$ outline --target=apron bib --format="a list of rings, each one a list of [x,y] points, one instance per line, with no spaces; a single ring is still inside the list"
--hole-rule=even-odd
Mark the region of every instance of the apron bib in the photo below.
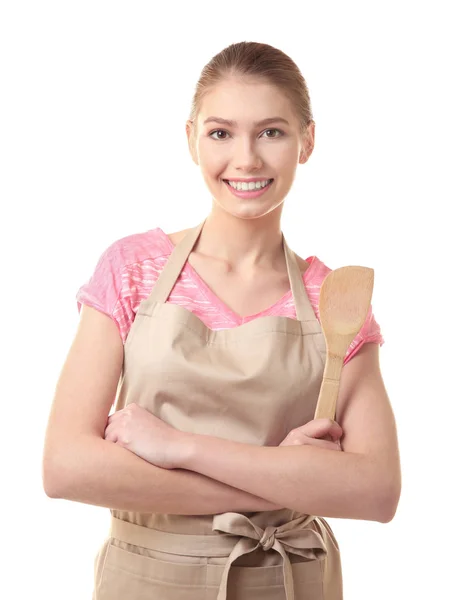
[[[298,319],[276,316],[263,316],[231,329],[211,330],[192,312],[167,300],[203,228],[204,222],[190,230],[174,249],[150,294],[139,306],[124,346],[124,360],[115,411],[135,402],[177,429],[262,446],[277,446],[291,430],[313,420],[326,359],[326,342],[319,322],[309,300],[295,255],[283,239],[288,274]],[[333,532],[324,518],[300,513],[290,509],[210,515],[177,515],[157,513],[141,513],[111,509],[110,533],[95,556],[93,600],[265,600],[342,600],[342,574],[339,548]]]

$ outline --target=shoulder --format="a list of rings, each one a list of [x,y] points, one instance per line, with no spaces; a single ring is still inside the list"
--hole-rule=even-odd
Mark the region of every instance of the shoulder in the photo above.
[[[120,269],[146,260],[158,258],[162,256],[168,256],[171,252],[171,246],[160,228],[157,227],[150,230],[142,232],[130,234],[115,240],[107,246],[100,256],[99,261],[107,263],[112,267]]]
[[[326,277],[333,269],[326,264],[316,255],[307,257],[306,262],[310,264],[306,271],[302,275],[306,290],[316,316],[320,321],[319,306],[319,300],[321,287]],[[374,315],[371,303],[364,323],[360,330],[352,342],[345,357],[344,364],[354,357],[365,343],[372,342],[380,345],[384,345],[384,338],[381,331],[381,328]]]
[[[297,255],[295,255],[305,285],[308,285],[310,290],[314,291],[317,287],[319,291],[325,277],[332,271],[332,269],[325,264],[320,258],[315,255],[311,255],[304,259]]]
[[[146,231],[127,235],[113,241],[104,249],[98,258],[89,280],[83,287],[90,286],[91,289],[103,290],[105,294],[109,290],[109,297],[111,301],[114,295],[117,300],[121,293],[122,281],[132,278],[135,271],[160,270],[162,264],[167,260],[173,249],[171,242],[159,227],[157,227]]]
[[[115,240],[106,247],[100,255],[89,277],[78,290],[76,294],[78,311],[80,312],[83,304],[91,306],[113,318],[117,324],[124,341],[134,317],[136,308],[145,285],[151,285],[157,278],[162,266],[166,261],[172,250],[171,243],[159,227],[147,231],[130,234]]]

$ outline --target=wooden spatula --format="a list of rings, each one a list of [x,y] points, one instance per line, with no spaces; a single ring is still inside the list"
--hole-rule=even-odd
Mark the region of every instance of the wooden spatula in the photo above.
[[[326,340],[327,354],[325,368],[314,418],[326,418],[335,419],[336,407],[341,372],[345,355],[351,343],[362,327],[369,311],[373,291],[374,277],[374,269],[360,266],[346,266],[331,271],[324,279],[320,290],[319,303],[319,314],[321,326]]]

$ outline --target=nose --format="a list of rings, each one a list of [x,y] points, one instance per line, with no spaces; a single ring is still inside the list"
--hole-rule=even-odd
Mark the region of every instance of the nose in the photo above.
[[[234,152],[234,165],[237,170],[246,172],[250,172],[261,169],[263,162],[252,142],[246,140],[237,145]]]

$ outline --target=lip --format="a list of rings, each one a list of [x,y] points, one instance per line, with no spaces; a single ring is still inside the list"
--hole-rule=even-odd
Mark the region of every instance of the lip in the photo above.
[[[249,191],[241,191],[235,190],[232,186],[227,183],[227,180],[224,180],[225,185],[227,186],[229,190],[234,196],[245,199],[251,199],[256,198],[265,194],[272,185],[274,181],[273,178],[266,187],[262,189]]]
[[[269,180],[273,179],[269,177],[255,177],[247,179],[241,178],[224,178],[223,181],[243,182],[247,183],[252,182],[268,180]]]

